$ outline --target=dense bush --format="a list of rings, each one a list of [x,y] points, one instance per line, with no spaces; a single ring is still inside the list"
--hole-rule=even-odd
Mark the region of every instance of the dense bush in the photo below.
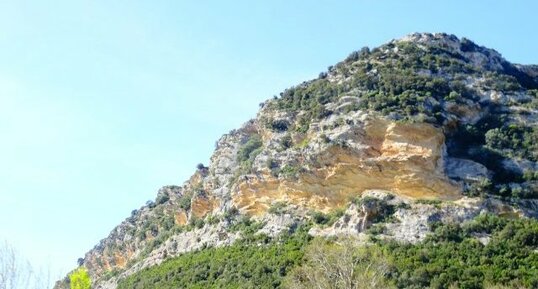
[[[513,124],[489,130],[485,135],[485,141],[487,146],[491,148],[499,151],[506,156],[523,158],[535,161],[538,161],[538,129],[519,125]]]
[[[89,275],[85,267],[80,267],[77,269],[69,274],[69,279],[70,289],[90,289],[91,285],[91,280]]]
[[[147,268],[120,281],[118,289],[145,288],[311,288],[302,286],[303,282],[309,282],[306,274],[318,272],[312,279],[327,280],[339,277],[330,274],[322,277],[320,266],[325,265],[342,273],[343,267],[335,267],[344,264],[355,264],[354,273],[359,274],[352,280],[372,280],[386,288],[394,287],[401,288],[483,288],[485,284],[494,284],[508,288],[538,288],[538,221],[531,219],[508,219],[485,213],[467,224],[432,224],[433,233],[419,244],[405,244],[395,241],[379,241],[365,248],[349,242],[338,241],[338,247],[328,241],[317,241],[311,245],[307,227],[301,227],[291,234],[284,234],[273,240],[263,235],[255,235],[249,228],[257,224],[244,222],[245,239],[227,247],[209,248],[184,254],[153,267]],[[476,235],[489,236],[489,242],[485,245],[476,240]],[[293,268],[294,273],[288,277],[287,287],[283,287],[283,280]],[[334,288],[319,283],[319,288]],[[364,283],[362,288],[377,288]],[[335,262],[335,264],[320,264],[320,260],[324,262]],[[365,271],[369,268],[379,268],[373,271]],[[305,249],[309,253],[303,260]]]
[[[392,218],[395,211],[395,206],[390,204],[385,200],[373,197],[365,196],[367,197],[357,198],[352,201],[358,206],[361,210],[363,207],[368,210],[377,212],[373,216],[369,221],[375,223],[380,222],[384,222],[389,220]]]
[[[251,160],[261,151],[259,150],[263,144],[261,137],[257,134],[252,134],[249,138],[247,142],[239,149],[237,157],[238,162],[244,162],[250,160]]]
[[[378,49],[371,51],[367,49],[351,53],[348,58],[330,69],[345,77],[347,81],[341,82],[329,81],[325,76],[286,90],[276,102],[276,108],[297,111],[301,110],[305,112],[302,116],[308,120],[306,124],[299,125],[299,129],[304,131],[310,121],[329,116],[332,112],[325,109],[324,104],[335,101],[340,95],[358,95],[362,100],[359,106],[349,106],[353,109],[365,109],[374,110],[386,115],[390,114],[397,115],[405,120],[424,121],[439,124],[444,120],[441,110],[441,104],[445,101],[454,101],[462,104],[464,99],[473,99],[474,93],[467,88],[463,81],[458,80],[461,75],[480,73],[474,68],[469,66],[460,56],[442,48],[436,48],[432,47],[425,50],[412,43],[397,43],[400,53],[389,52]],[[514,79],[504,75],[489,73],[487,79],[494,81],[498,80],[507,83],[508,89],[514,89],[508,84],[513,84]],[[395,48],[395,44],[390,44],[383,47],[389,49]],[[429,71],[432,73],[418,73],[418,71]]]
[[[311,216],[313,222],[316,224],[324,226],[332,226],[338,219],[344,215],[344,210],[338,209],[337,210],[333,210],[332,212],[326,214],[318,211],[314,211],[310,212],[310,218]]]
[[[300,229],[292,235],[283,235],[279,237],[278,241],[265,243],[269,240],[262,236],[256,238],[238,242],[231,246],[216,248],[207,248],[203,250],[184,254],[176,258],[170,259],[159,265],[145,269],[119,282],[118,289],[149,289],[154,288],[158,289],[177,288],[280,288],[283,277],[288,273],[290,269],[298,265],[302,259],[304,249],[309,242],[310,238],[307,234],[305,229]]]
[[[237,160],[239,163],[239,169],[235,173],[234,178],[237,179],[241,175],[250,173],[252,169],[253,162],[256,157],[262,150],[263,142],[261,136],[257,134],[251,134],[247,142],[240,147],[237,154]],[[234,182],[232,181],[230,184]]]
[[[534,179],[534,174],[528,172],[524,173],[510,168],[505,165],[505,161],[509,158],[521,158],[531,160],[536,160],[538,156],[538,129],[513,124],[507,125],[508,115],[502,112],[498,112],[499,108],[492,105],[489,109],[494,112],[473,125],[460,126],[454,133],[448,135],[448,153],[453,156],[470,159],[486,166],[493,175],[490,184],[480,182],[469,185],[465,193],[472,196],[482,196],[486,194],[492,194],[504,197],[526,198],[537,197],[538,193],[527,186],[518,187],[511,184]]]
[[[179,203],[179,207],[186,211],[187,211],[190,209],[192,200],[192,196],[193,196],[192,192],[186,192],[179,198],[178,203]]]
[[[490,215],[481,215],[467,225],[453,224],[439,225],[432,235],[427,238],[425,242],[414,245],[404,245],[393,242],[379,243],[379,248],[384,251],[395,267],[391,277],[400,288],[449,288],[450,284],[460,288],[482,288],[485,281],[494,284],[516,285],[521,284],[528,288],[536,288],[538,284],[538,255],[536,251],[538,244],[538,222],[534,220],[518,219],[512,220]],[[475,234],[491,234],[491,239],[486,246],[474,239]]]
[[[433,226],[434,232],[424,242],[416,244],[405,244],[395,241],[379,241],[367,247],[345,240],[312,242],[306,250],[305,260],[301,266],[296,268],[286,278],[287,288],[369,288],[437,288],[442,289],[455,288],[478,289],[486,286],[503,286],[498,288],[538,288],[538,221],[523,219],[507,219],[492,215],[485,214],[466,224],[438,224]],[[479,242],[474,235],[490,235],[490,241],[485,245]]]

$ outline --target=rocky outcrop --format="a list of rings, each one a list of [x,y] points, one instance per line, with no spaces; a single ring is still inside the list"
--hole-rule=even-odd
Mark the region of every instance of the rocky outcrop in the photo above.
[[[502,176],[507,180],[501,189],[522,188],[538,191],[538,181],[532,179],[520,184],[512,175],[538,169],[537,160],[504,156],[497,166],[476,153],[488,150],[499,159],[499,150],[484,145],[484,137],[473,131],[486,126],[501,115],[508,124],[537,125],[538,112],[534,104],[538,95],[531,89],[538,88],[536,66],[511,65],[497,52],[452,35],[422,33],[410,35],[372,50],[364,49],[351,55],[315,80],[303,83],[262,104],[257,116],[219,139],[208,166],[199,166],[191,178],[181,186],[167,186],[158,191],[156,200],[136,210],[85,256],[83,261],[95,283],[95,288],[113,289],[119,279],[178,254],[211,246],[226,246],[241,238],[242,234],[231,228],[243,218],[251,218],[262,224],[257,233],[273,237],[311,219],[313,212],[329,214],[344,211],[331,225],[314,226],[309,233],[317,236],[354,235],[366,241],[368,232],[376,228],[378,237],[413,242],[423,240],[434,222],[462,222],[484,212],[490,212],[518,217],[536,217],[538,204],[535,200],[501,200],[491,197],[467,198],[465,190]],[[460,139],[462,135],[476,139]],[[457,133],[465,128],[467,134]]]
[[[310,131],[308,135],[309,142],[295,160],[290,159],[288,154],[281,156],[277,154],[272,156],[284,162],[300,163],[302,157],[307,156],[315,161],[309,164],[305,172],[299,173],[294,180],[284,180],[265,174],[250,176],[238,184],[232,198],[234,205],[251,214],[263,214],[273,201],[284,201],[311,209],[327,212],[335,208],[341,207],[353,197],[360,196],[363,191],[373,189],[388,190],[400,195],[417,198],[429,198],[456,199],[460,197],[461,188],[444,174],[444,136],[441,130],[427,124],[407,124],[393,122],[369,116],[359,112],[327,120],[322,125],[329,126],[340,118],[345,122],[342,126],[331,130]],[[333,139],[331,143],[323,144],[322,136]]]

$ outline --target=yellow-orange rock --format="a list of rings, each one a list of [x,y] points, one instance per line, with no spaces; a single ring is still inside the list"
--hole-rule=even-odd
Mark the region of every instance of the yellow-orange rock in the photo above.
[[[199,195],[194,197],[192,202],[191,205],[191,214],[197,218],[201,218],[205,216],[209,213],[213,211],[218,205],[219,204],[217,200],[212,196],[203,195]]]
[[[174,218],[176,226],[177,225],[185,225],[187,223],[187,219],[188,219],[186,214],[185,211],[182,210],[174,214]]]
[[[361,149],[357,151],[346,147],[332,146],[322,151],[318,156],[321,167],[298,176],[298,180],[287,180],[277,179],[269,175],[250,177],[239,184],[232,196],[234,204],[244,211],[253,215],[263,214],[274,201],[284,201],[310,209],[326,211],[345,205],[351,197],[360,195],[365,190],[377,189],[388,190],[405,197],[416,198],[456,199],[461,197],[461,188],[447,178],[443,171],[444,135],[441,130],[430,125],[421,123],[411,124],[392,122],[380,119],[373,119],[364,124],[364,135],[360,135]]]

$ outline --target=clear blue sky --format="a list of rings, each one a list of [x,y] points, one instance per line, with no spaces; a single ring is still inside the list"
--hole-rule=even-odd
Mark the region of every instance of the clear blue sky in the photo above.
[[[50,265],[53,272],[64,272],[75,266],[77,260],[135,209],[154,197],[160,185],[184,183],[199,162],[206,163],[219,136],[254,116],[261,101],[292,85],[316,76],[325,69],[363,46],[375,46],[412,32],[446,32],[470,38],[478,43],[498,50],[510,61],[529,64],[538,62],[537,1],[285,1],[121,1],[71,0],[45,1],[3,0],[0,4],[0,238],[11,242],[37,266]],[[435,6],[433,2],[447,3]]]

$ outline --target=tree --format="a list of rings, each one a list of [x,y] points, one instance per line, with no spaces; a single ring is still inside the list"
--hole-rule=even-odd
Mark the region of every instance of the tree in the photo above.
[[[70,289],[90,289],[91,287],[91,281],[87,271],[85,267],[80,267],[74,271],[69,275],[70,285]]]
[[[21,255],[9,244],[6,242],[0,242],[0,289],[11,289],[26,288],[45,289],[50,288],[50,272],[46,269],[42,268],[38,270],[33,269],[29,262]]]
[[[6,289],[27,288],[29,279],[31,272],[29,264],[21,258],[12,246],[10,246],[7,242],[3,242],[0,246],[0,289]]]
[[[389,267],[388,263],[379,250],[372,250],[368,247],[360,247],[354,244],[352,240],[345,239],[338,243],[333,243],[322,240],[314,241],[307,250],[306,255],[306,263],[300,267],[296,268],[287,276],[285,288],[294,289],[309,289],[313,288],[324,289],[362,289],[385,288],[396,288],[389,283],[387,276],[389,272]]]

